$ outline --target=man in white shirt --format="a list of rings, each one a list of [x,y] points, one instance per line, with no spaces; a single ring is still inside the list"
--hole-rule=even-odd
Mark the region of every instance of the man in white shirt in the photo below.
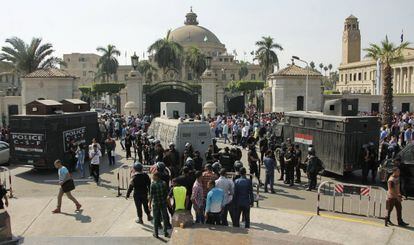
[[[216,187],[222,189],[224,193],[224,201],[223,199],[224,206],[221,213],[221,225],[228,226],[227,216],[228,212],[233,222],[233,216],[232,209],[231,209],[234,192],[234,185],[233,181],[227,178],[226,175],[226,171],[224,168],[220,170],[220,178],[215,181],[216,185]]]
[[[102,153],[101,152],[98,148],[98,146],[97,144],[93,144],[93,149],[89,151],[90,164],[90,168],[91,174],[97,184],[99,184],[99,171],[100,157],[102,157]]]
[[[247,139],[249,135],[249,127],[246,123],[242,129],[242,135],[241,144],[244,149],[246,146]]]

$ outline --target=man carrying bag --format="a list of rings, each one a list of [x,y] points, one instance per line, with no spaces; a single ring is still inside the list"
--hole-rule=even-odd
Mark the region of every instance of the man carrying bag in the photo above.
[[[60,160],[56,160],[54,163],[55,168],[59,169],[58,170],[59,182],[60,186],[58,195],[57,208],[51,212],[54,213],[60,213],[61,211],[61,206],[63,194],[65,193],[70,200],[73,201],[76,206],[76,211],[79,211],[81,207],[81,204],[72,196],[71,191],[75,189],[74,181],[73,180],[67,168],[63,166],[62,162]]]

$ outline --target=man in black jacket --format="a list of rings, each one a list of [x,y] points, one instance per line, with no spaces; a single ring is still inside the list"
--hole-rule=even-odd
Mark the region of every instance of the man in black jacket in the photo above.
[[[311,147],[308,152],[308,155],[306,161],[307,165],[307,169],[306,170],[309,182],[309,186],[308,186],[307,190],[310,191],[313,189],[316,189],[317,183],[317,175],[323,168],[322,162],[321,161],[315,154],[315,150]]]
[[[142,205],[144,208],[144,210],[147,215],[148,221],[150,221],[153,219],[150,212],[148,205],[148,195],[151,182],[150,178],[147,174],[142,172],[143,168],[142,164],[137,161],[134,165],[134,172],[126,195],[126,199],[128,199],[133,189],[134,193],[133,195],[135,204],[137,211],[138,218],[135,223],[143,224],[142,213]]]

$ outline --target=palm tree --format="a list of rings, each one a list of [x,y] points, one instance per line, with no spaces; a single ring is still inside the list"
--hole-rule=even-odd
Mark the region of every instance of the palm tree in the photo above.
[[[139,61],[137,69],[143,76],[146,81],[152,81],[152,76],[157,70],[157,68],[152,65],[148,60],[141,60],[143,61]]]
[[[322,62],[321,64],[320,62],[319,67],[321,70],[321,74],[322,72],[322,70],[324,66]]]
[[[256,46],[259,48],[256,51],[256,55],[255,60],[256,58],[259,62],[259,63],[262,68],[263,79],[266,79],[268,74],[273,72],[274,70],[274,66],[276,66],[278,70],[279,68],[279,62],[278,57],[275,51],[276,50],[278,50],[282,51],[283,49],[281,45],[277,43],[275,43],[273,38],[269,36],[267,37],[262,36],[262,40],[256,42]]]
[[[203,73],[207,67],[206,62],[206,58],[204,54],[196,47],[190,47],[185,53],[185,63],[189,69],[193,72],[195,79],[198,80]]]
[[[328,71],[328,67],[326,66],[323,67],[323,68],[325,76],[326,76],[326,72]]]
[[[171,30],[168,30],[166,37],[159,39],[151,45],[148,49],[148,53],[155,52],[154,59],[157,64],[159,68],[163,69],[164,74],[168,68],[180,69],[181,64],[181,60],[183,52],[183,47],[176,42],[170,39]]]
[[[240,63],[240,67],[238,72],[239,76],[240,81],[241,80],[247,76],[248,74],[248,67],[249,63],[244,61],[241,61]]]
[[[366,57],[372,58],[375,60],[379,59],[382,64],[384,77],[383,88],[383,123],[391,125],[393,117],[393,87],[391,63],[397,62],[401,62],[403,59],[402,52],[409,44],[409,42],[403,42],[398,46],[391,42],[389,42],[387,35],[385,40],[381,41],[381,45],[371,43],[369,47],[363,50],[367,52]]]
[[[3,51],[0,55],[0,61],[5,61],[9,62],[13,64],[13,68],[18,74],[23,75],[30,73],[38,69],[48,68],[55,67],[59,64],[64,66],[64,62],[59,58],[52,56],[53,52],[54,52],[52,44],[49,43],[41,44],[42,40],[41,38],[32,38],[31,44],[26,44],[23,40],[17,37],[8,38],[5,42],[11,45],[11,47],[7,46],[2,47],[2,51]]]
[[[315,68],[315,64],[312,60],[310,63],[310,66],[313,71]]]
[[[120,55],[120,51],[116,49],[115,45],[108,44],[106,48],[104,47],[99,47],[98,46],[97,51],[102,53],[102,55],[98,61],[97,65],[99,69],[98,73],[102,74],[103,78],[108,82],[109,82],[111,76],[116,73],[119,65],[118,61],[116,57]]]
[[[330,64],[328,65],[329,73],[330,74],[333,67],[332,64]]]

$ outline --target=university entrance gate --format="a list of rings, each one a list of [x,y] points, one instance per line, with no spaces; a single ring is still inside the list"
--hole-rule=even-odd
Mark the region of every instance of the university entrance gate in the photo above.
[[[144,85],[144,92],[145,110],[147,113],[160,114],[160,102],[184,102],[186,109],[186,113],[202,113],[201,98],[201,89],[199,85],[195,85],[180,81],[173,80],[167,81],[159,82],[153,85]]]

